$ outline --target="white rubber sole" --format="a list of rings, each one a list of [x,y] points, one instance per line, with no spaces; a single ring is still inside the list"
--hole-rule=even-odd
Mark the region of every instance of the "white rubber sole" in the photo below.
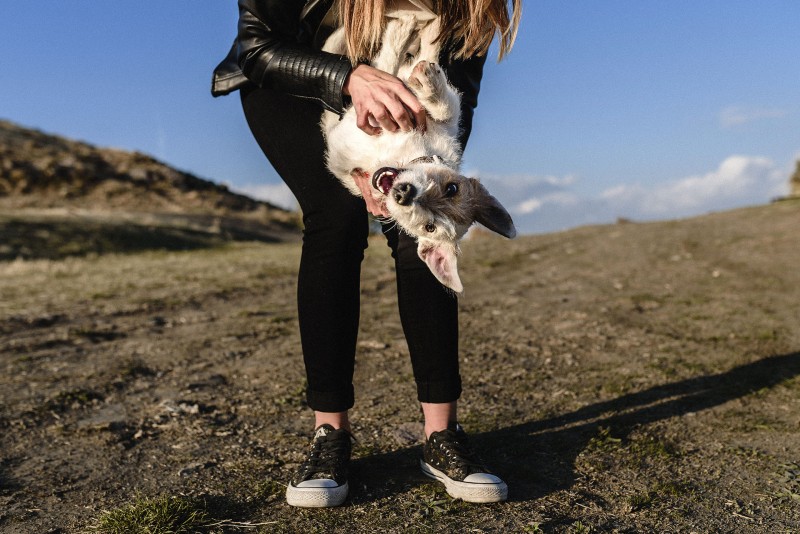
[[[453,498],[473,503],[488,503],[501,502],[507,500],[508,488],[504,482],[496,483],[473,483],[461,482],[450,479],[447,475],[431,466],[423,460],[420,460],[420,465],[423,472],[426,476],[438,480],[444,484],[447,492]]]
[[[349,487],[346,481],[342,486],[334,487],[295,487],[290,483],[287,488],[286,495],[287,503],[292,506],[301,507],[332,507],[341,505],[345,500],[347,496]]]

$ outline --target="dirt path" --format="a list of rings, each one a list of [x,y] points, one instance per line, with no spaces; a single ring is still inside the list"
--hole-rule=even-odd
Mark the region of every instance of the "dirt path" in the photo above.
[[[283,485],[301,458],[312,422],[303,402],[303,377],[294,303],[297,245],[248,244],[179,253],[159,252],[0,264],[0,532],[80,532],[100,522],[104,512],[158,496],[186,499],[210,518],[204,531],[257,531],[716,532],[797,532],[800,524],[800,202],[784,203],[676,222],[603,226],[507,241],[477,235],[465,245],[462,273],[467,292],[461,300],[463,398],[460,418],[478,446],[511,486],[509,503],[477,507],[452,501],[418,472],[420,418],[396,307],[394,280],[387,247],[376,237],[364,266],[362,321],[356,376],[357,405],[353,415],[358,440],[351,495],[345,506],[334,510],[294,510],[283,503]]]

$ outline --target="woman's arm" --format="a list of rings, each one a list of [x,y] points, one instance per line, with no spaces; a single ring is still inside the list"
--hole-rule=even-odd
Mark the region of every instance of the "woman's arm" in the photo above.
[[[296,42],[296,37],[299,27],[299,13],[304,2],[288,0],[239,0],[238,46],[237,55],[239,65],[244,75],[253,83],[259,86],[272,88],[295,96],[317,100],[327,109],[336,113],[342,113],[347,103],[342,91],[346,79],[352,68],[349,60],[345,57],[316,50],[307,45]]]
[[[300,10],[305,3],[297,0],[239,0],[238,46],[237,51],[238,64],[245,76],[258,86],[271,88],[296,96],[318,100],[327,110],[341,114],[351,99],[356,110],[359,127],[368,134],[375,135],[383,131],[409,130],[415,127],[425,130],[425,109],[399,79],[366,65],[358,65],[354,70],[346,57],[315,50],[307,45],[298,43],[296,37],[299,31]]]

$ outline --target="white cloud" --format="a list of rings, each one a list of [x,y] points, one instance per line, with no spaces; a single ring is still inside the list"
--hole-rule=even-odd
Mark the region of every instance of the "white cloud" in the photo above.
[[[576,194],[566,191],[557,191],[539,196],[534,196],[516,204],[512,204],[509,209],[512,214],[516,213],[524,215],[532,213],[545,205],[570,206],[576,206],[580,201]]]
[[[784,191],[786,180],[783,170],[776,167],[773,162],[765,158],[741,156],[730,156],[722,162],[716,170],[701,175],[689,176],[648,189],[638,186],[628,191],[623,195],[617,193],[616,198],[628,202],[635,201],[636,205],[624,207],[640,216],[648,217],[659,216],[674,217],[706,212],[710,210],[766,202]]]
[[[232,188],[235,191],[249,196],[256,199],[266,201],[283,208],[291,210],[297,209],[297,202],[287,185],[281,182],[276,184],[246,184]]]
[[[527,214],[532,213],[542,207],[544,203],[543,201],[535,197],[533,197],[516,205],[511,211],[523,214]]]
[[[533,189],[545,191],[556,190],[561,189],[574,184],[576,179],[573,175],[559,176],[550,175],[542,176],[523,174],[504,175],[500,176],[493,174],[485,174],[474,170],[465,172],[466,176],[479,176],[480,181],[488,188],[500,186],[509,191],[529,191]]]
[[[732,106],[722,110],[719,114],[720,125],[724,128],[731,128],[755,121],[767,119],[779,119],[789,115],[788,111],[775,108],[748,108],[736,106]]]
[[[649,220],[692,216],[714,211],[769,202],[774,197],[786,194],[788,186],[789,166],[782,168],[766,158],[734,155],[723,160],[716,169],[705,173],[683,177],[656,184],[624,183],[608,188],[592,197],[579,195],[573,189],[577,182],[574,177],[558,177],[512,176],[506,178],[495,176],[481,178],[486,186],[509,210],[520,233],[553,231],[585,224],[609,223],[620,217],[638,220]]]

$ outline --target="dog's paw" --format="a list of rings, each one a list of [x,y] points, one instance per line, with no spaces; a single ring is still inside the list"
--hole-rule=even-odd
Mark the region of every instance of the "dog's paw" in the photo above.
[[[417,95],[418,97],[431,100],[436,100],[442,95],[447,82],[444,73],[438,64],[426,61],[420,61],[414,68],[408,79],[408,84]]]

